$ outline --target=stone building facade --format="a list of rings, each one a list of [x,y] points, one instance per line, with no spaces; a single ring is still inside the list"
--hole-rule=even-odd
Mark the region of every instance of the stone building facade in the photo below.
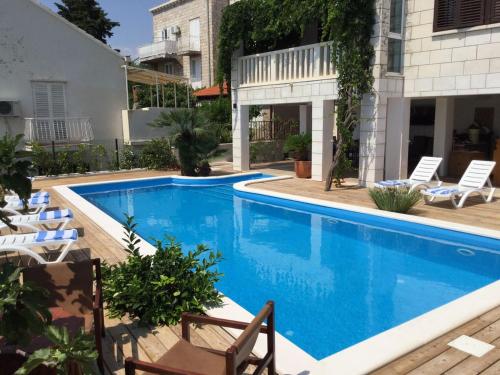
[[[181,75],[187,78],[194,88],[209,87],[215,84],[218,33],[223,9],[229,4],[229,0],[173,0],[150,9],[153,17],[153,43],[139,48],[140,61],[149,65],[154,69],[168,74]]]

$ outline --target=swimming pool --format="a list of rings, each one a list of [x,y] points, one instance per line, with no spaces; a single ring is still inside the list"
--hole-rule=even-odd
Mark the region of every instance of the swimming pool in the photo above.
[[[386,218],[238,191],[233,188],[234,182],[265,177],[256,174],[230,178],[202,180],[167,178],[78,186],[71,189],[118,221],[122,221],[124,212],[135,216],[139,234],[145,239],[161,238],[166,234],[174,236],[188,249],[201,242],[222,251],[224,258],[219,269],[225,275],[217,286],[221,292],[252,313],[256,313],[267,299],[275,299],[277,329],[282,335],[319,360],[500,279],[500,240],[468,234]]]

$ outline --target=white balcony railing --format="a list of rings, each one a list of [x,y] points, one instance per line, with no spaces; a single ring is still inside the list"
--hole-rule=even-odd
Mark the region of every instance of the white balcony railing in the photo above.
[[[142,46],[138,48],[138,52],[140,60],[145,61],[158,58],[163,58],[169,55],[173,55],[177,53],[178,49],[178,42],[173,40],[161,40],[163,41],[154,42],[150,44]]]
[[[315,44],[264,53],[240,57],[238,61],[238,77],[240,86],[253,85],[260,85],[294,81],[323,79],[335,77],[335,68],[331,60],[331,47],[329,42]]]
[[[201,39],[197,36],[191,36],[187,37],[182,37],[182,38],[178,40],[177,53],[180,55],[192,53],[197,53],[201,51],[200,40]]]
[[[91,120],[85,117],[78,117],[74,118],[25,118],[25,141],[31,143],[37,143],[43,145],[47,145],[53,142],[57,144],[74,144],[91,142],[94,138]]]

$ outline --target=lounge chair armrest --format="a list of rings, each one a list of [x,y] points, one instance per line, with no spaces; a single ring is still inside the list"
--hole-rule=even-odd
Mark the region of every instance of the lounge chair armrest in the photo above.
[[[204,375],[199,373],[185,371],[161,365],[150,363],[145,362],[128,357],[125,361],[125,375],[135,375],[135,370],[146,371],[151,373],[169,375]]]
[[[247,328],[250,323],[248,323],[237,321],[218,318],[188,313],[182,313],[182,322],[183,326],[190,323],[215,325],[228,328],[233,328],[243,330]],[[268,328],[263,324],[260,328],[260,333],[268,333]]]

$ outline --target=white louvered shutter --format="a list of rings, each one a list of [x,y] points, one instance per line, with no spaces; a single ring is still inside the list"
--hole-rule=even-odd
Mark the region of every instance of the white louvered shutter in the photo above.
[[[50,95],[52,107],[52,115],[53,119],[55,140],[59,141],[67,139],[66,118],[65,94],[64,89],[64,85],[61,83],[50,83]]]
[[[48,141],[53,140],[58,141],[67,139],[66,118],[65,88],[63,83],[37,82],[32,83],[33,91],[35,119],[36,119],[34,132],[37,140],[42,141]]]

